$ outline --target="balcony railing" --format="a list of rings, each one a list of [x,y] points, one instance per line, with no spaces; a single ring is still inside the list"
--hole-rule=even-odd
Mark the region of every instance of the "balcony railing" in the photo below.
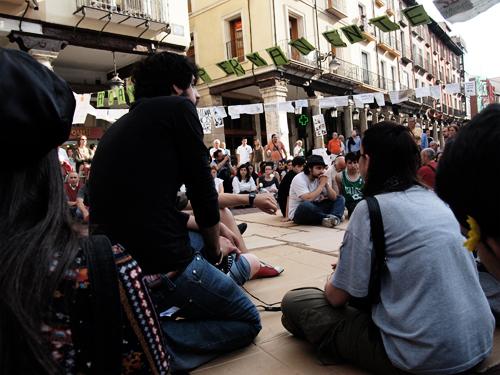
[[[341,65],[333,73],[343,77],[369,85],[375,87],[386,90],[399,90],[399,83],[390,79],[377,74],[361,67],[338,58],[335,60]]]
[[[399,38],[397,38],[390,32],[381,32],[380,34],[379,41],[391,47],[396,50],[400,49],[399,48],[400,42]]]
[[[164,24],[168,23],[168,0],[77,0],[77,8],[80,9],[83,7],[104,11],[110,14],[114,14],[146,20]]]

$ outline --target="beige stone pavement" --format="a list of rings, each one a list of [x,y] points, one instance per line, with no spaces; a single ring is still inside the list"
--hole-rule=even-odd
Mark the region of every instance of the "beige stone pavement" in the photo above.
[[[237,222],[246,222],[248,226],[244,238],[248,248],[262,260],[271,264],[284,266],[285,270],[279,277],[249,281],[244,288],[256,297],[268,304],[280,302],[284,294],[289,290],[300,287],[312,286],[323,288],[327,277],[331,272],[331,264],[337,259],[347,222],[333,229],[321,227],[303,226],[281,222],[281,215],[273,216],[258,212],[240,214],[236,216]],[[253,344],[246,348],[229,354],[213,361],[192,372],[199,375],[220,374],[271,374],[275,375],[288,374],[323,374],[358,375],[367,373],[348,365],[323,366],[316,360],[312,348],[306,343],[293,337],[281,326],[281,312],[268,312],[262,311],[261,316],[263,328]],[[500,358],[500,336],[496,334],[494,353],[496,358]],[[485,364],[484,369],[500,363],[500,361],[491,361]],[[256,305],[261,303],[251,297]]]

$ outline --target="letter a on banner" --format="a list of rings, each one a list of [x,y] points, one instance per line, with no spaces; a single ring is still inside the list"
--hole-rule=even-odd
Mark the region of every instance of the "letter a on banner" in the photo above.
[[[96,105],[98,109],[99,108],[104,107],[105,91],[101,91],[97,93],[97,101]]]
[[[430,18],[422,5],[418,5],[410,7],[409,7],[402,10],[403,13],[411,25],[412,26],[417,26],[423,24],[427,24],[431,22]]]
[[[354,25],[344,26],[346,27],[341,27],[341,29],[346,37],[352,45],[353,44],[362,41],[366,39],[361,30],[358,26],[353,24]]]
[[[400,29],[400,26],[396,23],[394,23],[387,15],[383,15],[385,16],[376,17],[369,20],[369,23],[377,27],[384,32],[386,32],[395,31]]]
[[[113,105],[115,100],[114,101],[115,97],[114,90],[109,90],[107,91],[108,95],[108,106],[112,106]]]
[[[247,59],[251,61],[255,66],[259,67],[263,66],[267,66],[268,64],[259,54],[258,52],[254,52],[250,54],[248,54],[246,55]]]
[[[127,104],[126,101],[125,91],[124,87],[120,87],[117,92],[117,100],[119,105],[122,105]]]
[[[289,42],[290,45],[296,49],[303,55],[307,55],[311,52],[315,50],[315,47],[304,38],[302,37],[300,38]]]
[[[266,50],[276,66],[284,65],[289,63],[289,61],[285,54],[283,52],[280,47],[276,46],[275,47],[267,48]]]
[[[338,30],[330,30],[332,31],[327,31],[321,34],[325,37],[325,38],[332,46],[337,47],[347,47],[347,44],[342,40]]]

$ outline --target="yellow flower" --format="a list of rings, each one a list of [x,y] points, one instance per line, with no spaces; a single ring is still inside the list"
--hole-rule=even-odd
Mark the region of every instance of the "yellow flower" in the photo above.
[[[480,234],[480,229],[478,224],[475,219],[468,215],[467,219],[467,223],[468,223],[470,228],[467,234],[467,240],[464,242],[464,246],[471,252],[475,250],[477,245],[480,240],[481,235]]]

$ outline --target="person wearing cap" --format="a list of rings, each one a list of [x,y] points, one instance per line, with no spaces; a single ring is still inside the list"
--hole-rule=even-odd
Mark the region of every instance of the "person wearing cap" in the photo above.
[[[139,281],[143,276],[136,263],[117,246],[112,246],[105,236],[81,237],[70,218],[58,157],[58,147],[69,138],[75,106],[74,94],[68,84],[25,52],[0,48],[0,128],[6,140],[0,149],[0,155],[4,161],[0,166],[0,340],[0,374],[165,374],[169,372],[168,359],[160,331],[160,327],[149,299],[134,295],[138,303],[131,310],[128,303],[120,303],[120,295],[127,299],[131,290],[148,294],[144,287],[136,286],[120,290],[118,283],[123,281],[118,272],[113,254],[123,255],[121,266],[133,271]],[[133,319],[139,315],[150,315],[146,324]],[[15,152],[21,142],[31,152],[21,153]],[[146,332],[151,339],[145,342]]]
[[[322,225],[328,227],[333,227],[339,224],[343,218],[345,206],[345,199],[334,190],[326,173],[324,158],[318,155],[312,155],[308,157],[303,171],[293,178],[290,189],[288,211],[288,217],[297,224],[312,225]]]
[[[218,356],[251,343],[261,329],[259,313],[254,305],[231,276],[236,267],[242,283],[250,277],[251,267],[245,257],[238,256],[241,250],[221,232],[218,196],[210,170],[207,150],[203,141],[203,131],[197,114],[196,105],[200,97],[195,86],[199,69],[184,56],[168,52],[161,52],[150,55],[135,66],[133,78],[136,100],[127,114],[119,119],[102,137],[93,160],[90,178],[90,226],[93,233],[106,233],[112,240],[124,245],[134,256],[147,274],[161,274],[162,281],[154,294],[154,301],[160,312],[175,311],[174,319],[163,320],[162,327],[172,359],[172,372],[186,372]],[[186,192],[192,206],[194,217],[176,209],[177,193],[183,183],[186,187]],[[123,155],[135,149],[149,149],[149,153],[139,153],[127,164],[122,163]],[[158,170],[158,165],[169,165],[168,173]],[[120,189],[116,189],[115,181],[121,181]]]

